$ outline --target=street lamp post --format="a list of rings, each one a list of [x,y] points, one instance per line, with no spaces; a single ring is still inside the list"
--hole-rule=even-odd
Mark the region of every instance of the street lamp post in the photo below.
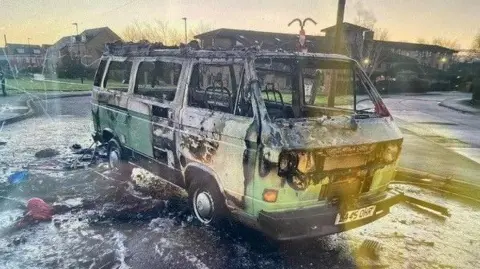
[[[79,48],[79,44],[77,39],[78,37],[78,23],[72,23],[72,25],[75,25],[76,29],[76,34],[75,41],[77,44],[77,55],[81,54],[80,53]]]
[[[341,47],[343,28],[343,24],[345,8],[346,0],[338,0],[337,18],[336,25],[335,41],[334,46],[334,52],[337,53],[341,53]]]
[[[187,29],[187,19],[188,18],[184,17],[181,19],[184,20],[184,28],[185,40],[185,44],[189,43],[188,42]]]
[[[30,47],[30,39],[32,39],[28,37],[27,40],[27,45],[28,43],[27,50],[27,60],[29,64],[30,67],[32,65],[29,63],[33,63],[33,53]]]
[[[337,19],[336,21],[335,38],[333,50],[336,53],[340,54],[342,49],[341,47],[343,34],[343,25],[345,8],[346,0],[338,0]],[[327,106],[330,107],[334,107],[335,99],[335,94],[337,86],[336,79],[334,79],[330,88],[328,95],[328,102]],[[336,78],[336,73],[335,76]]]
[[[78,37],[78,23],[74,22],[76,23],[73,23],[71,24],[76,26],[76,34]]]
[[[72,25],[75,25],[76,29],[76,34],[75,41],[77,44],[77,55],[78,63],[77,68],[74,69],[77,70],[79,74],[82,85],[83,83],[83,77],[82,70],[79,70],[81,62],[80,51],[80,47],[79,40],[77,40],[79,34],[78,31],[78,23],[74,22],[76,23],[72,23]]]

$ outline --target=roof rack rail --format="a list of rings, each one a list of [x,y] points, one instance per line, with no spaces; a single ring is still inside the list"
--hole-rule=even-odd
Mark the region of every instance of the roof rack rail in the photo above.
[[[138,42],[128,42],[118,41],[111,43],[106,43],[105,48],[104,55],[110,55],[127,56],[125,55],[134,56],[149,56],[153,50],[164,49],[200,49],[198,41],[194,40],[190,41],[187,45],[183,44],[171,46],[167,46],[160,42],[152,43],[146,40]]]
[[[167,46],[160,42],[156,43],[151,43],[147,41],[133,42],[129,42],[118,41],[111,43],[106,43],[105,48],[104,55],[114,55],[123,56],[127,55],[144,56],[148,56],[152,50],[159,49],[179,49],[179,46]]]

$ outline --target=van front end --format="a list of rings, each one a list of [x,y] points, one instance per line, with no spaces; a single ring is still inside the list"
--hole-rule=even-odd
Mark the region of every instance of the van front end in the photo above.
[[[258,217],[258,223],[264,233],[277,240],[294,240],[306,238],[318,237],[341,232],[368,224],[388,214],[390,207],[401,201],[401,194],[393,193],[382,193],[384,194],[367,197],[362,197],[345,204],[332,204],[325,202],[321,205],[292,210],[278,210],[274,211],[260,210]],[[358,219],[349,221],[345,223],[341,221],[350,218],[355,215],[359,215]]]
[[[261,119],[261,148],[258,160],[258,171],[253,190],[253,213],[261,230],[277,240],[288,240],[322,236],[348,230],[371,222],[389,213],[389,208],[403,198],[401,194],[388,192],[388,184],[394,179],[403,139],[401,133],[374,86],[358,64],[350,59],[337,56],[330,58],[320,54],[299,54],[291,58],[266,55],[255,60],[256,74],[259,82],[252,84],[251,90],[259,104],[258,113]]]
[[[395,178],[396,165],[401,148],[402,139],[376,143],[305,151],[301,150],[282,150],[278,155],[278,162],[274,164],[270,163],[271,170],[263,177],[255,181],[254,196],[254,209],[258,224],[261,230],[273,238],[280,240],[289,240],[322,236],[341,232],[370,223],[388,214],[390,207],[401,201],[401,194],[387,191],[388,184]],[[260,164],[259,167],[268,166]]]

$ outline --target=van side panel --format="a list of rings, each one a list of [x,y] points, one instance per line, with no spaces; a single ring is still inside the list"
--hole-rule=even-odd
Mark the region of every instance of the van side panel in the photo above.
[[[93,104],[94,108],[98,104],[98,110],[96,111],[93,107],[93,112],[99,114],[93,116],[98,119],[99,127],[99,132],[108,129],[112,130],[115,136],[119,139],[122,144],[128,143],[130,139],[129,134],[128,113],[127,109],[128,97],[126,94],[103,90],[93,90],[93,98],[97,102]]]
[[[151,106],[140,101],[134,95],[130,97],[128,105],[128,109],[129,117],[128,121],[130,130],[130,139],[127,144],[132,149],[148,157],[153,157],[152,136],[151,110]]]
[[[188,162],[195,162],[208,167],[215,171],[219,181],[219,187],[223,190],[230,205],[241,209],[249,214],[253,214],[252,199],[253,187],[252,181],[255,168],[256,148],[256,139],[258,135],[258,129],[253,118],[241,117],[226,113],[198,108],[191,107],[187,107],[183,110],[182,121],[182,129],[180,135],[180,154],[186,158]],[[254,130],[255,134],[249,135]]]

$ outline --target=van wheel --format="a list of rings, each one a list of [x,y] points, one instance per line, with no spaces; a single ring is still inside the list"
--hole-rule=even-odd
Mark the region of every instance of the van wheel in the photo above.
[[[217,185],[214,181],[210,180],[196,180],[190,185],[189,190],[189,201],[194,213],[196,218],[203,224],[217,224],[223,220],[224,220],[227,215],[227,210],[224,197],[221,193]]]
[[[111,139],[108,143],[108,165],[110,169],[116,171],[120,171],[120,170],[122,163],[122,152],[121,148],[119,144],[115,139]]]

